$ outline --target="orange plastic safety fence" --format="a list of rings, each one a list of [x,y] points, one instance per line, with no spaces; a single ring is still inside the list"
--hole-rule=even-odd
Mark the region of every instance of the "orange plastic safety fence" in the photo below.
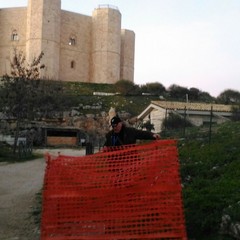
[[[70,240],[88,239],[95,240],[100,239],[104,240],[137,239],[169,239],[173,240],[180,239],[187,239],[182,202],[182,193],[179,172],[178,153],[175,140],[161,140],[142,145],[123,146],[117,149],[113,148],[108,151],[82,157],[60,156],[55,157],[46,154],[47,162],[43,195],[43,204],[41,228],[41,240]]]

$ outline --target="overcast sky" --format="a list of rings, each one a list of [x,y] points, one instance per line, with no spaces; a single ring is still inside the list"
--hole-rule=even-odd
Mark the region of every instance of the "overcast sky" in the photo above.
[[[62,0],[62,9],[79,13],[91,16],[94,9],[100,4],[109,4],[117,7],[122,15],[122,28],[132,30],[136,33],[135,52],[135,71],[134,80],[135,84],[143,84],[151,82],[159,82],[167,88],[171,85],[174,84],[189,88],[194,87],[207,92],[216,97],[223,91],[229,89],[240,91],[240,0],[130,0]],[[8,7],[27,6],[27,0],[0,0],[0,8]]]

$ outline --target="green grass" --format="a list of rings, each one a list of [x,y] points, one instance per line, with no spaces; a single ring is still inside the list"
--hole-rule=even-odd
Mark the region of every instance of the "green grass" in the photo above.
[[[69,82],[65,84],[65,89],[68,96],[70,102],[73,103],[77,108],[80,104],[87,105],[93,105],[97,103],[100,103],[102,107],[101,109],[95,111],[95,113],[99,113],[103,111],[109,112],[110,107],[114,107],[118,112],[122,112],[121,111],[130,113],[133,116],[137,115],[143,111],[151,102],[153,100],[159,100],[158,96],[140,96],[142,95],[134,96],[128,95],[100,96],[93,95],[93,92],[99,92],[116,93],[116,86],[113,84],[99,84],[79,83],[75,83]],[[85,110],[81,109],[81,113],[85,114],[88,113],[92,113],[93,109]]]
[[[40,229],[41,218],[42,206],[42,192],[39,192],[35,194],[35,205],[34,205],[32,210],[32,214],[34,218],[34,222],[38,227]]]
[[[190,238],[199,239],[212,239],[209,237],[213,236],[217,239],[227,239],[227,237],[221,238],[222,237],[219,233],[221,221],[223,214],[228,214],[231,218],[233,222],[240,222],[240,204],[238,203],[240,198],[240,190],[239,192],[240,181],[240,122],[229,122],[218,126],[215,126],[210,145],[207,137],[201,137],[201,132],[203,132],[201,128],[195,134],[200,137],[196,139],[188,139],[179,143],[179,155],[181,166],[181,172],[182,182],[184,186],[183,191],[183,197],[188,234]]]
[[[10,163],[23,162],[33,160],[42,157],[42,155],[40,154],[35,154],[35,153],[28,156],[18,157],[20,156],[16,153],[15,155],[13,152],[12,147],[11,147],[8,145],[7,145],[0,143],[0,162],[6,162]]]

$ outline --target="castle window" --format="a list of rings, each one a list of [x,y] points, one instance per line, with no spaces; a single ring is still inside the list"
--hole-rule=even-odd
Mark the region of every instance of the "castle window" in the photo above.
[[[71,64],[70,65],[73,70],[75,67],[75,61],[71,61]]]
[[[75,37],[70,37],[69,42],[70,47],[72,45],[76,45],[76,41]]]
[[[19,39],[19,38],[18,34],[16,30],[15,29],[12,33],[11,38],[12,41],[18,41]]]

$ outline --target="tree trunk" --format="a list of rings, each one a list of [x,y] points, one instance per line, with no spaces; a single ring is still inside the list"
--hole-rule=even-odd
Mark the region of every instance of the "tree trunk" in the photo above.
[[[17,146],[17,144],[19,136],[20,125],[20,121],[18,118],[16,121],[16,129],[14,138],[13,153],[16,154]]]

